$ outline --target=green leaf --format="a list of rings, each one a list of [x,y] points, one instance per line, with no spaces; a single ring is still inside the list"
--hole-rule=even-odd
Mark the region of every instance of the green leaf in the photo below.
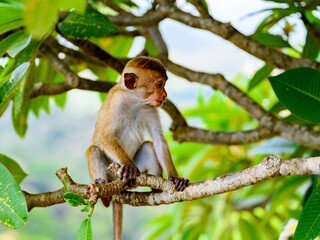
[[[8,75],[14,70],[15,62],[16,62],[15,59],[9,58],[9,60],[5,66],[5,68],[3,70],[0,75],[0,86],[5,82],[6,78],[7,78],[11,77]]]
[[[242,239],[249,240],[263,239],[263,237],[261,231],[259,231],[260,229],[255,224],[251,222],[246,219],[242,218],[239,218],[239,226],[242,237]]]
[[[130,7],[138,7],[133,1],[129,0],[113,0],[111,1],[117,4],[124,4]]]
[[[27,121],[29,109],[29,105],[27,104],[23,107],[20,108],[20,110],[16,110],[18,109],[17,105],[19,104],[21,100],[20,96],[17,96],[13,98],[12,118],[12,121],[14,129],[18,135],[19,136],[22,138],[24,137],[27,131],[28,125]]]
[[[262,68],[258,70],[250,81],[249,83],[248,90],[249,91],[251,90],[266,78],[269,76],[272,71],[273,71],[274,67],[267,64],[262,67]]]
[[[113,0],[111,1],[117,4],[118,4],[121,3],[119,4],[124,4],[130,7],[138,7],[133,1],[129,0]]]
[[[24,20],[18,20],[14,21],[3,24],[0,25],[0,34],[2,34],[9,31],[22,26],[24,25]]]
[[[20,184],[28,175],[28,174],[24,172],[20,165],[14,160],[7,156],[3,154],[0,154],[0,163],[1,163],[8,169],[10,173],[18,184]]]
[[[4,99],[3,99],[1,103],[0,101],[0,118],[2,115],[5,111],[9,105],[12,95],[13,94],[9,95]],[[2,79],[1,78],[0,85],[1,86],[3,82],[7,81],[10,77],[11,76],[8,76],[6,77]],[[1,98],[1,94],[0,96]]]
[[[159,55],[160,53],[160,52],[156,45],[154,41],[150,39],[147,39],[145,43],[145,48],[149,54],[149,55],[154,57]]]
[[[18,87],[14,95],[14,103],[15,107],[14,112],[14,117],[18,116],[21,111],[22,108],[27,106],[29,102],[29,98],[33,90],[34,84],[34,78],[36,67],[34,62],[32,62],[27,72],[26,73],[26,77],[20,82]]]
[[[106,36],[115,33],[119,31],[109,19],[109,18],[97,11],[91,8],[87,8],[84,15],[82,15],[74,11],[70,13],[66,19],[61,23],[59,23],[59,30],[64,34],[70,37],[77,39],[82,39],[97,38]]]
[[[80,13],[82,13],[84,12],[86,8],[87,0],[70,0],[66,1],[64,0],[60,0],[59,5],[60,3],[60,8],[63,10],[68,11],[72,9]]]
[[[89,212],[91,208],[91,206],[90,201],[87,201],[87,204],[89,204],[80,211],[82,212]]]
[[[66,202],[70,205],[74,207],[81,205],[86,205],[86,203],[84,199],[78,194],[73,193],[69,192],[68,192],[63,195],[63,196]]]
[[[16,62],[16,66],[21,64],[25,62],[29,62],[37,56],[38,52],[39,51],[37,51],[41,43],[40,41],[32,40],[31,41],[15,58]]]
[[[41,82],[46,83],[50,83],[54,82],[54,78],[56,73],[55,71],[47,61],[43,59],[41,59],[37,67],[36,73],[35,76],[35,83]],[[39,116],[40,109],[42,109],[47,113],[49,114],[50,112],[49,97],[47,96],[40,96],[36,98],[31,100],[30,108],[37,117]]]
[[[16,32],[12,34],[11,34],[2,40],[0,42],[0,56],[2,56],[10,47],[11,46],[12,46],[16,39],[18,39],[23,36],[24,36],[24,32],[22,31],[18,31]]]
[[[289,70],[277,76],[273,77],[269,77],[272,86],[277,96],[282,103],[295,115],[303,119],[311,122],[320,123],[320,111],[319,113],[320,105],[320,72],[316,70],[309,68],[298,68]]]
[[[29,110],[29,105],[30,107],[29,101],[29,97],[33,90],[34,83],[35,65],[33,62],[28,70],[25,77],[20,82],[18,85],[17,89],[14,94],[13,103],[12,113],[13,125],[16,132],[20,137],[24,137],[26,133],[27,129],[28,126],[27,121]]]
[[[203,7],[209,12],[208,4],[207,4],[206,0],[200,0]]]
[[[255,33],[264,32],[268,31],[268,30],[276,24],[282,19],[288,16],[297,12],[297,10],[296,9],[292,7],[287,7],[289,8],[279,8],[267,9],[264,11],[270,10],[273,12],[268,16],[260,23],[255,32]]]
[[[261,33],[254,34],[251,38],[258,42],[259,42],[266,46],[274,48],[282,48],[286,47],[290,48],[291,46],[288,42],[283,39],[282,36],[265,33],[259,32]]]
[[[286,108],[281,102],[277,101],[270,109],[269,112],[272,114],[276,114],[283,110],[287,109]]]
[[[318,60],[317,59],[319,55],[320,49],[320,41],[316,38],[309,32],[308,31],[306,38],[305,44],[303,50],[302,57],[307,58],[314,60]]]
[[[0,118],[5,111],[9,105],[10,101],[10,98],[8,98],[2,103],[0,103]]]
[[[316,16],[313,14],[317,12],[315,11],[309,10],[305,10],[307,11],[304,11],[304,16],[307,18],[308,22],[312,24],[316,29],[320,30],[320,19]],[[318,5],[318,2],[316,1],[313,2],[317,5]]]
[[[290,201],[294,196],[295,195],[298,188],[307,181],[309,180],[309,176],[303,176],[299,177],[290,177],[286,178],[285,182],[273,192],[271,201],[269,203],[269,208],[267,216],[263,219],[266,223],[272,216],[276,211],[277,207],[281,206],[280,205]]]
[[[24,15],[24,10],[23,12],[22,6],[20,7],[7,4],[3,3],[0,3],[0,24],[2,24],[14,21],[14,20],[23,19]]]
[[[16,87],[18,82],[22,79],[28,68],[30,64],[31,63],[27,62],[22,64],[13,71],[10,78],[3,83],[0,87],[0,105],[7,99],[9,99],[12,95]]]
[[[209,11],[207,2],[205,0],[201,0],[198,2],[196,3],[202,6],[200,7],[204,7],[207,12]],[[190,1],[188,0],[186,1],[190,3]]]
[[[28,222],[28,211],[25,197],[18,184],[14,179],[8,170],[4,167],[2,163],[0,163],[0,213],[1,211],[0,218],[0,223],[11,228],[18,228],[22,226]]]
[[[64,109],[64,108],[66,104],[67,97],[67,93],[63,93],[58,95],[53,96],[54,101],[59,108]],[[53,82],[57,83],[58,82],[64,82],[65,80],[63,76],[61,74],[54,72],[55,76],[54,77]]]
[[[12,45],[8,48],[8,54],[13,58],[15,58],[17,54],[27,47],[31,40],[32,35],[25,35],[25,34],[15,40]]]
[[[320,186],[317,186],[313,191],[311,195],[306,203],[304,207],[294,236],[294,240],[304,240],[315,239],[320,233]]]
[[[134,40],[134,38],[133,37],[119,36],[112,36],[114,37],[103,38],[97,39],[98,45],[100,46],[109,53],[113,56],[117,57],[118,58],[126,58],[133,44]]]
[[[78,232],[78,238],[76,239],[81,240],[92,240],[93,238],[92,230],[91,226],[91,222],[90,218],[86,218],[82,223]]]
[[[32,34],[34,39],[41,39],[44,35],[48,33],[54,28],[55,24],[58,20],[59,6],[56,1],[38,0],[29,0],[25,2],[26,8],[26,15],[25,19],[28,32]]]

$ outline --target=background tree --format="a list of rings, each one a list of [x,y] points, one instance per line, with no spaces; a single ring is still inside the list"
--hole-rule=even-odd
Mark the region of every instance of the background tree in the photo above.
[[[40,112],[56,111],[50,99],[60,108],[66,107],[67,93],[74,89],[99,92],[102,100],[117,79],[125,63],[135,55],[148,55],[159,58],[171,73],[182,78],[185,86],[190,82],[197,83],[197,101],[187,106],[178,103],[181,96],[173,96],[162,106],[172,120],[168,138],[172,136],[171,149],[179,170],[193,182],[183,193],[175,194],[167,180],[142,175],[136,182],[141,186],[161,186],[163,193],[121,193],[123,186],[120,181],[100,187],[100,197],[112,194],[114,201],[137,206],[168,204],[183,201],[183,203],[160,207],[159,215],[146,217],[151,219],[146,230],[136,231],[142,226],[126,224],[124,239],[137,239],[142,235],[147,239],[271,239],[293,234],[286,230],[296,223],[291,219],[300,219],[294,239],[314,239],[320,231],[318,218],[320,214],[319,195],[320,188],[315,174],[320,174],[320,135],[319,131],[320,83],[319,63],[320,37],[319,3],[315,0],[304,1],[278,0],[273,2],[272,8],[264,11],[265,17],[253,34],[248,36],[241,33],[230,24],[218,21],[214,16],[214,4],[202,0],[176,1],[160,0],[152,2],[142,1],[138,4],[128,0],[98,1],[0,1],[0,54],[1,58],[0,79],[0,115],[11,108],[13,126],[19,136],[24,137],[27,133],[29,112],[41,118],[38,123],[45,121],[53,136],[30,144],[37,145],[37,152],[32,153],[35,160],[19,159],[23,167],[33,163],[41,176],[49,180],[44,168],[58,169],[54,162],[59,158],[67,159],[75,152],[84,152],[93,133],[94,120],[86,121],[86,125],[76,125],[83,122],[80,117],[69,125],[55,129],[52,123],[65,117],[52,120]],[[19,186],[26,175],[17,163],[7,156],[23,149],[16,150],[5,133],[6,143],[2,143],[0,162],[1,181],[0,190],[0,222],[8,227],[17,228],[27,223],[29,215],[47,223],[41,227],[33,225],[33,220],[16,233],[3,228],[4,233],[19,239],[73,239],[77,232],[80,239],[92,238],[91,225],[97,239],[109,238],[111,222],[105,220],[105,211],[94,211],[87,198],[86,185],[74,183],[64,168],[57,170],[57,176],[66,185],[58,190],[59,184],[47,185],[40,178],[23,185],[24,195]],[[163,24],[169,19],[216,35],[266,63],[251,78],[240,73],[231,81],[221,74],[196,71],[193,66],[187,67],[174,61],[163,37],[166,29],[159,30],[159,24]],[[50,210],[38,210],[33,208],[51,206],[66,201],[73,206],[83,205],[87,214],[69,211],[70,223],[59,226],[58,216],[45,216]],[[70,176],[76,176],[78,182],[89,184],[88,174],[84,171],[87,161],[83,158],[69,165]],[[70,147],[59,157],[54,151],[58,140],[68,131],[75,137],[65,144]],[[304,45],[300,45],[291,38],[297,28],[291,23],[292,19],[305,28]],[[72,144],[83,137],[88,140],[83,148],[70,150]],[[78,232],[80,222],[75,223],[75,217],[80,214],[83,221]],[[72,110],[78,114],[85,110],[73,105]],[[263,158],[265,154],[278,154],[283,160],[273,156]],[[148,214],[143,207],[138,213]],[[32,233],[22,231],[29,227]],[[221,193],[216,197],[204,198]],[[66,209],[64,205],[56,210]]]

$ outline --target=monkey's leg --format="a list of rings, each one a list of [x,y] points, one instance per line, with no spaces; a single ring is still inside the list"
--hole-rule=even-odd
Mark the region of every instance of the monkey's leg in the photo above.
[[[134,159],[136,165],[140,171],[141,172],[146,172],[153,175],[160,176],[162,177],[162,168],[157,158],[153,145],[153,143],[149,141],[145,141],[147,142],[144,142],[139,150],[136,155]],[[175,189],[178,191],[183,191],[188,185],[189,181],[190,180],[185,178],[179,177],[172,177],[168,176],[170,181],[172,181],[175,185]],[[159,192],[158,190],[152,189],[155,192]]]
[[[160,165],[155,152],[153,145],[153,143],[149,141],[145,141],[141,146],[141,147],[138,151],[135,156],[134,161],[140,172],[145,172],[149,174],[158,176],[162,176],[162,168]]]
[[[92,181],[96,184],[104,184],[108,182],[108,177],[107,170],[106,170],[108,166],[109,165],[107,160],[104,156],[100,149],[97,146],[93,145],[88,148],[86,153],[88,160],[88,164],[90,177]],[[101,201],[105,207],[109,207],[112,197],[110,196],[105,198],[101,198]],[[89,190],[90,194],[95,194],[95,191],[93,187]]]
[[[154,150],[152,142],[148,141],[147,141],[143,143],[141,147],[138,151],[134,158],[134,161],[137,167],[140,171],[141,172],[146,172],[153,175],[162,176],[162,169],[159,163]],[[113,230],[114,234],[114,240],[121,240],[122,238],[122,213],[123,209],[122,204],[116,203],[113,202],[113,220],[114,226]]]

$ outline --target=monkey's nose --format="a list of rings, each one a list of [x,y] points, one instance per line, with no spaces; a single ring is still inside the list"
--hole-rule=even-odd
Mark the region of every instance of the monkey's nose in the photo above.
[[[167,93],[164,91],[163,95],[162,98],[163,96],[162,101],[165,101],[167,97]]]

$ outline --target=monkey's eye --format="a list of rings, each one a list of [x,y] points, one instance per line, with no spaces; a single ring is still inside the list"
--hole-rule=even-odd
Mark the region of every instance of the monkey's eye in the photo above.
[[[163,86],[163,82],[158,82],[157,85],[158,88],[161,88]]]

